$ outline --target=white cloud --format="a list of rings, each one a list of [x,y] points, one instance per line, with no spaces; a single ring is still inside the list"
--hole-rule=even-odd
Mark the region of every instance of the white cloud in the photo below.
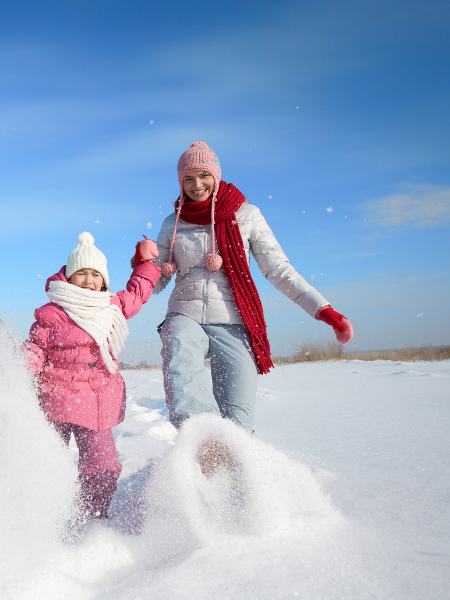
[[[374,224],[384,227],[406,227],[413,228],[444,227],[450,225],[450,186],[438,186],[423,184],[414,185],[404,186],[403,190],[396,194],[364,203],[360,208],[367,213],[366,219],[367,223]]]

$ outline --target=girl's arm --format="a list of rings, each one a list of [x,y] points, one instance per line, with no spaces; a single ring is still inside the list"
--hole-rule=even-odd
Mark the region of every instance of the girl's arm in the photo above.
[[[260,211],[257,207],[253,205],[253,223],[250,241],[250,248],[255,259],[264,276],[280,291],[307,312],[310,316],[315,317],[319,309],[330,304],[319,292],[302,277],[290,263],[288,259]]]
[[[47,357],[47,350],[50,328],[41,325],[37,322],[34,322],[30,330],[28,339],[23,343],[22,348],[28,367],[36,377],[42,371]]]
[[[159,279],[161,270],[157,265],[150,261],[146,261],[135,267],[125,289],[127,290],[120,291],[115,295],[111,296],[111,304],[117,305],[122,311],[127,320],[137,314],[143,305],[147,302],[151,295],[153,290]]]

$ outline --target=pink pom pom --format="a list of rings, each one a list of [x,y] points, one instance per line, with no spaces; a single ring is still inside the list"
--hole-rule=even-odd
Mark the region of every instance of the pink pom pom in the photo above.
[[[206,265],[209,270],[214,271],[218,271],[222,265],[222,259],[220,255],[214,254],[208,254],[206,258]]]
[[[342,344],[346,344],[347,343],[352,339],[353,335],[353,328],[351,323],[348,319],[344,317],[341,321],[342,324],[346,327],[346,331],[344,332],[340,332],[335,329],[335,333],[337,341]]]
[[[164,263],[162,267],[162,271],[165,276],[169,277],[173,276],[176,272],[177,268],[176,264],[172,262],[173,263]]]

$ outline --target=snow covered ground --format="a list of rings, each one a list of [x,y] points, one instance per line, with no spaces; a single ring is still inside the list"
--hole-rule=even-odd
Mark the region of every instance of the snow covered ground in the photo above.
[[[161,371],[123,371],[129,395],[126,420],[114,430],[123,470],[108,525],[95,523],[75,545],[60,541],[60,524],[67,516],[76,476],[76,446],[64,449],[39,413],[29,377],[14,352],[14,342],[0,327],[0,477],[2,484],[0,511],[0,597],[4,600],[43,599],[199,600],[370,599],[450,599],[450,492],[449,487],[450,361],[423,363],[362,362],[358,361],[302,364],[278,367],[259,381],[256,434],[251,436],[227,422],[204,416],[192,420],[178,436],[167,421]],[[229,478],[221,472],[211,480],[205,480],[194,458],[201,443],[211,436],[226,441],[239,464],[238,493],[231,491]]]

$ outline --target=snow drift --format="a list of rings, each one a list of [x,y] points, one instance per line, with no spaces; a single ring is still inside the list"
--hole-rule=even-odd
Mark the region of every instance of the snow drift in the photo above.
[[[0,516],[0,533],[2,541],[0,548],[0,575],[2,597],[14,597],[14,590],[22,586],[24,565],[30,575],[39,570],[55,549],[62,524],[69,515],[76,479],[76,468],[70,455],[46,420],[38,405],[32,379],[24,363],[17,344],[4,326],[0,326],[0,476],[3,489]]]
[[[230,423],[205,414],[190,420],[178,434],[167,420],[161,371],[123,371],[128,393],[126,419],[113,430],[120,458],[124,466],[107,523],[94,523],[76,543],[65,544],[60,528],[69,514],[75,489],[77,453],[74,443],[65,449],[40,412],[33,383],[11,336],[0,327],[0,538],[0,597],[4,600],[127,600],[134,598],[157,600],[283,600],[290,598],[329,600],[338,598],[418,600],[447,598],[449,586],[448,553],[449,514],[447,477],[450,361],[409,365],[387,361],[301,364],[278,368],[260,380],[258,390],[257,435],[252,436]],[[234,456],[235,476],[223,469],[208,479],[202,473],[196,456],[210,438],[225,443]]]

